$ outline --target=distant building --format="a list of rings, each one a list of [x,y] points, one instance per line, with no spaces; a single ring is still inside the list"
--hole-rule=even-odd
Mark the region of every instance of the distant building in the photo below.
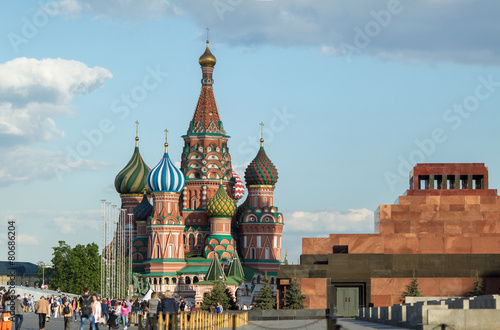
[[[5,285],[11,281],[11,275],[13,271],[16,276],[12,277],[15,281],[15,285],[21,286],[29,286],[34,287],[35,281],[39,280],[36,274],[38,266],[32,263],[26,262],[15,262],[11,266],[9,261],[0,261],[0,285]]]
[[[302,283],[302,289],[308,297],[307,308],[329,308],[339,316],[349,316],[357,313],[358,308],[372,304],[376,307],[399,303],[403,292],[413,276],[417,278],[423,295],[432,297],[463,296],[472,289],[474,277],[478,274],[484,281],[484,293],[500,293],[500,197],[495,189],[488,189],[488,170],[482,163],[460,164],[417,164],[410,173],[410,187],[393,205],[380,205],[375,214],[375,234],[332,234],[327,238],[303,238],[301,264],[294,266],[282,266],[279,274],[280,294],[284,294],[291,278],[298,277]]]
[[[181,154],[181,167],[177,168],[171,160],[166,140],[163,155],[159,163],[151,170],[139,154],[138,135],[135,139],[135,150],[128,164],[116,176],[115,187],[121,198],[121,206],[127,214],[133,214],[133,228],[127,229],[125,235],[132,235],[133,270],[148,280],[154,290],[159,291],[171,290],[185,297],[192,297],[200,301],[209,284],[219,278],[227,278],[226,282],[235,293],[239,287],[241,296],[250,296],[249,290],[253,277],[266,272],[271,276],[276,276],[281,264],[281,239],[284,222],[283,217],[273,202],[274,189],[278,178],[278,171],[265,153],[263,137],[259,152],[244,173],[248,195],[247,200],[238,207],[236,202],[244,196],[244,186],[237,174],[233,171],[228,143],[229,138],[223,126],[217,107],[213,91],[213,72],[216,61],[210,50],[208,40],[206,50],[199,60],[202,70],[201,91],[193,117],[184,136],[184,147]],[[170,122],[164,117],[166,126],[179,124]],[[218,274],[222,268],[224,275]]]

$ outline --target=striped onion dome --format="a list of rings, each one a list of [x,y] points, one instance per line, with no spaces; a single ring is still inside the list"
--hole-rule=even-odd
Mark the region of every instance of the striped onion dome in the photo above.
[[[250,164],[247,168],[245,172],[245,180],[247,185],[275,185],[277,181],[278,177],[278,172],[276,168],[266,154],[262,143],[260,149],[254,160]]]
[[[150,203],[147,197],[147,193],[144,193],[142,201],[136,206],[133,212],[135,221],[136,220],[145,220],[149,218],[153,213],[154,208],[153,207]]]
[[[244,186],[242,182],[237,173],[233,170],[232,173],[233,179],[235,180],[235,184],[233,188],[233,195],[236,200],[238,200],[242,198],[244,196],[245,190]]]
[[[126,166],[119,172],[115,179],[114,183],[116,191],[121,194],[140,194],[143,190],[148,188],[146,182],[146,177],[150,170],[143,160],[140,154],[138,144],[138,136],[134,139],[136,140],[135,149],[133,154],[130,160]]]
[[[205,209],[206,213],[210,218],[215,217],[226,217],[231,218],[235,213],[236,209],[236,205],[235,201],[230,198],[227,194],[221,181],[218,189],[216,193],[207,203]]]
[[[180,193],[183,189],[185,181],[185,178],[183,174],[178,168],[174,166],[168,154],[166,144],[165,147],[165,152],[162,159],[160,161],[149,173],[147,177],[147,184],[151,191],[156,192],[176,192]]]

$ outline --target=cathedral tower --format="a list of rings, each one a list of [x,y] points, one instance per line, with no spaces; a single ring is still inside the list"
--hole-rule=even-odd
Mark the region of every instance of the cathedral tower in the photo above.
[[[210,235],[207,240],[207,243],[205,247],[205,254],[208,259],[213,259],[215,254],[217,254],[219,258],[231,259],[235,249],[235,240],[231,233],[232,218],[236,210],[236,203],[227,194],[221,181],[217,193],[210,199],[205,208],[206,213],[210,220]]]
[[[226,133],[219,115],[213,91],[213,72],[216,61],[209,48],[209,41],[207,40],[206,50],[198,60],[202,70],[201,90],[197,105],[186,135],[183,136],[184,144],[181,167],[186,179],[185,186],[182,197],[182,213],[186,221],[186,251],[194,250],[201,252],[204,248],[205,241],[210,232],[209,230],[210,224],[204,209],[207,203],[216,193],[219,187],[219,180],[225,186],[232,198],[235,180],[230,181],[232,177],[232,171],[231,158],[227,144],[229,137]]]
[[[147,183],[153,195],[153,215],[148,219],[146,231],[148,236],[148,250],[147,257],[149,261],[145,268],[146,272],[153,273],[170,273],[178,271],[186,265],[184,253],[183,235],[184,231],[184,219],[181,214],[179,209],[180,195],[185,183],[184,176],[180,170],[176,168],[170,159],[168,153],[168,143],[165,141],[165,151],[163,156],[158,165],[151,170],[147,178]]]
[[[245,265],[274,275],[279,269],[281,261],[281,241],[283,226],[283,215],[278,210],[273,201],[274,190],[278,177],[278,173],[276,168],[266,154],[264,147],[264,140],[261,136],[261,145],[256,157],[247,168],[245,172],[245,178],[248,190],[248,195],[247,200],[242,206],[240,210],[240,215],[238,227],[242,257]]]

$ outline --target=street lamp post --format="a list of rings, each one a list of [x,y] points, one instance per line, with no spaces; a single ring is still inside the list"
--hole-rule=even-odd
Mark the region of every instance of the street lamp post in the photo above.
[[[50,264],[48,264],[42,261],[40,261],[36,264],[40,267],[42,267],[42,288],[43,290],[45,286],[44,281],[44,271],[47,266],[51,267],[50,266]]]

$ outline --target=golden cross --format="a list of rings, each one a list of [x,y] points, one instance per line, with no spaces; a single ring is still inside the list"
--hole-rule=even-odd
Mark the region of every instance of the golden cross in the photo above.
[[[209,41],[209,28],[208,27],[206,28],[207,32],[207,44]]]
[[[136,137],[138,137],[138,129],[139,121],[137,120],[135,121],[136,127]]]
[[[167,137],[168,129],[166,129],[164,130],[165,134],[165,142],[167,142]]]
[[[261,125],[261,139],[263,139],[263,135],[264,123],[262,122],[258,125]]]

